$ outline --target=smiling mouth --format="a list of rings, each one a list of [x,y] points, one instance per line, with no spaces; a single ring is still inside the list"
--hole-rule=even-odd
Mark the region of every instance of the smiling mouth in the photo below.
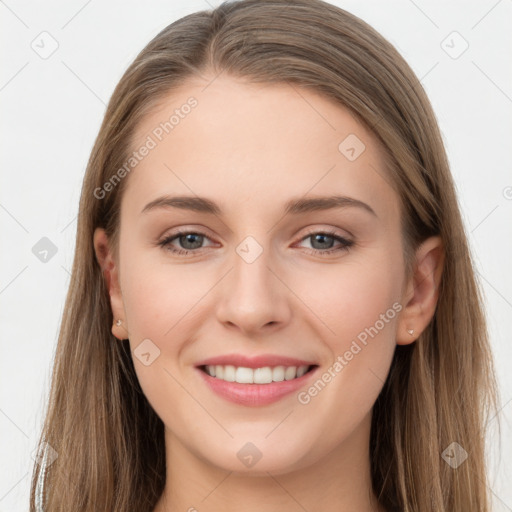
[[[236,367],[232,365],[203,365],[198,368],[211,377],[227,382],[234,382],[242,384],[269,384],[275,382],[280,382],[293,380],[297,379],[314,370],[319,365],[287,366],[277,366],[271,367],[269,366],[258,368]]]

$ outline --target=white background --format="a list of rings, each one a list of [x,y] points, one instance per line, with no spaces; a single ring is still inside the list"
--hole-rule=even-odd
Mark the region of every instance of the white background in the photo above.
[[[78,201],[86,163],[109,99],[121,75],[139,51],[165,26],[186,14],[216,6],[220,1],[113,1],[85,0],[33,2],[0,1],[0,33],[2,57],[0,84],[2,150],[1,155],[0,221],[2,241],[0,256],[0,318],[1,346],[0,369],[0,512],[27,511],[33,449],[41,427],[43,406],[48,394],[49,378],[73,257]],[[339,0],[334,3],[367,21],[396,46],[421,80],[431,100],[443,134],[475,260],[485,296],[491,336],[501,388],[502,447],[489,435],[492,487],[496,512],[512,510],[512,459],[512,341],[510,333],[512,310],[512,280],[510,270],[512,247],[512,1],[492,0],[450,2],[417,0],[374,1]],[[59,43],[56,52],[44,60],[30,46],[45,30]],[[443,48],[442,41],[456,30],[470,46],[455,60]],[[59,250],[47,263],[42,263],[32,252],[32,248],[42,237],[48,237]],[[463,40],[452,35],[443,45],[453,46],[452,53],[462,49]]]

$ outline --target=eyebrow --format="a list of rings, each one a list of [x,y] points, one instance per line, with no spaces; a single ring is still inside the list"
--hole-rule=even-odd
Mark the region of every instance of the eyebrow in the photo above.
[[[343,208],[354,207],[359,208],[372,214],[373,216],[378,217],[374,210],[367,204],[357,199],[344,196],[337,196],[333,196],[306,198],[294,198],[290,200],[285,204],[284,211],[285,215],[290,214],[296,215],[316,211],[322,211],[337,208]],[[196,196],[172,196],[166,195],[157,198],[146,205],[141,212],[141,214],[161,208],[175,208],[220,216],[222,215],[222,210],[215,202],[207,198]]]

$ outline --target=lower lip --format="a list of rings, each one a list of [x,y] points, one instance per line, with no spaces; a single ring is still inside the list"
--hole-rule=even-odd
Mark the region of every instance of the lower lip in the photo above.
[[[196,368],[210,389],[217,394],[227,400],[240,405],[249,406],[264,406],[275,402],[301,388],[310,377],[315,373],[319,366],[317,366],[302,376],[288,381],[274,382],[266,384],[243,384],[235,382],[228,382],[211,376],[199,368]]]

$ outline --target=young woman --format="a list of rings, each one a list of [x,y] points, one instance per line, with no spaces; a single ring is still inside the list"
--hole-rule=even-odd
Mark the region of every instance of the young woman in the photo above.
[[[496,404],[495,379],[480,295],[445,151],[432,108],[416,76],[395,49],[368,25],[348,12],[318,0],[243,0],[184,17],[161,31],[133,61],[113,93],[86,170],[80,203],[75,260],[57,350],[48,409],[40,444],[41,464],[34,467],[30,510],[63,511],[354,511],[461,512],[489,510],[484,451],[485,418]]]

